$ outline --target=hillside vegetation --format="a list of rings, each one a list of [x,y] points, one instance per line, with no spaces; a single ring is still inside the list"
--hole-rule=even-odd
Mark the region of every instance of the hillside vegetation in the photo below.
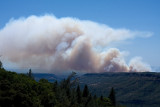
[[[69,74],[68,78],[63,80],[59,83],[56,81],[53,83],[47,81],[49,80],[44,79],[40,79],[38,82],[34,80],[34,78],[32,74],[32,71],[30,69],[28,74],[18,74],[14,72],[6,71],[5,69],[1,68],[0,69],[0,107],[112,107],[116,106],[114,89],[111,90],[109,97],[102,97],[104,96],[99,97],[93,96],[90,92],[87,85],[85,85],[83,91],[81,91],[77,81],[77,79],[74,72],[70,75]]]
[[[108,96],[108,94],[110,90],[111,86],[115,88],[117,101],[118,103],[126,105],[128,107],[160,107],[160,73],[150,72],[144,72],[142,73],[112,73],[90,74],[86,74],[80,77],[80,85],[82,86],[85,84],[87,84],[92,93],[93,93],[99,96],[101,95]]]

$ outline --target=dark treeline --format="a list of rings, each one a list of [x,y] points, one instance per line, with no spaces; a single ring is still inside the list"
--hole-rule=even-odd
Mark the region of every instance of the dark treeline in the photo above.
[[[112,88],[108,98],[101,96],[102,97],[98,97],[95,95],[91,95],[91,94],[88,89],[88,85],[85,85],[83,90],[81,90],[78,84],[78,80],[75,75],[76,75],[74,72],[65,79],[62,81],[58,83],[57,81],[53,83],[48,82],[48,80],[44,79],[40,79],[38,82],[34,80],[34,76],[33,78],[31,69],[27,74],[18,74],[14,72],[6,71],[1,65],[0,70],[0,107],[112,107],[116,106],[114,89]]]

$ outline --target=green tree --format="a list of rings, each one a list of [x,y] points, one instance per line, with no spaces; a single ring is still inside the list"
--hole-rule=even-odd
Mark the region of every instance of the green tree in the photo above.
[[[29,78],[34,79],[32,72],[32,70],[30,68],[28,74]]]
[[[103,101],[103,96],[101,94],[100,100]]]
[[[88,86],[86,84],[83,91],[83,97],[88,97],[89,93]]]
[[[1,61],[0,62],[0,69],[4,68],[3,67],[3,65]]]
[[[80,105],[82,99],[81,95],[81,91],[80,90],[79,84],[78,84],[76,92],[77,94],[77,101]]]
[[[29,71],[28,75],[31,79],[32,75],[32,72],[30,68]]]
[[[27,74],[28,75],[22,74],[18,74],[13,72],[7,71],[4,69],[0,69],[0,107],[50,107],[113,107],[114,104],[115,106],[115,93],[113,87],[112,89],[109,98],[92,96],[89,92],[88,86],[86,84],[83,91],[83,93],[81,92],[80,87],[78,84],[76,89],[74,83],[77,83],[74,77],[75,73],[73,73],[66,79],[60,83],[56,81],[57,82],[51,83],[47,81],[49,80],[44,79],[40,79],[39,82],[35,81],[32,77],[32,73],[31,68]]]
[[[112,86],[110,93],[108,97],[111,101],[112,105],[114,105],[115,107],[116,103],[115,92],[113,87]]]

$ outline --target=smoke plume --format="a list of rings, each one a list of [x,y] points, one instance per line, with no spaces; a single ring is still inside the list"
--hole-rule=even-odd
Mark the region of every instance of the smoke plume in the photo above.
[[[145,63],[143,63],[141,59],[136,57],[129,62],[129,64],[126,63],[124,57],[124,52],[120,52],[120,50],[115,48],[108,48],[114,43],[116,43],[137,37],[148,37],[152,35],[151,33],[147,32],[143,32],[133,31],[126,29],[114,29],[106,25],[97,23],[91,21],[81,20],[74,18],[67,17],[63,18],[57,18],[52,15],[46,15],[42,16],[31,16],[27,18],[13,19],[8,22],[4,28],[0,30],[0,54],[7,60],[18,65],[20,67],[36,67],[52,71],[57,71],[76,70],[84,72],[132,72],[137,71],[135,72],[151,71],[150,67]]]

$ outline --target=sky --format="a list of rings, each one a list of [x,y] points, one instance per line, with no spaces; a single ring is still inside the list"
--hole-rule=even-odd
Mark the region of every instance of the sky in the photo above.
[[[12,19],[18,19],[21,17],[28,17],[32,15],[41,16],[47,14],[51,14],[57,17],[57,18],[68,17],[77,18],[81,20],[87,20],[107,25],[108,26],[115,29],[128,29],[132,31],[137,31],[148,32],[152,33],[152,36],[143,38],[136,38],[127,40],[122,43],[117,45],[111,46],[113,48],[117,48],[121,51],[125,51],[129,52],[129,54],[126,59],[128,62],[131,57],[137,56],[141,56],[145,62],[146,62],[152,66],[160,66],[160,30],[160,1],[158,0],[78,0],[22,0],[1,0],[0,3],[0,29],[3,29],[8,22]]]

